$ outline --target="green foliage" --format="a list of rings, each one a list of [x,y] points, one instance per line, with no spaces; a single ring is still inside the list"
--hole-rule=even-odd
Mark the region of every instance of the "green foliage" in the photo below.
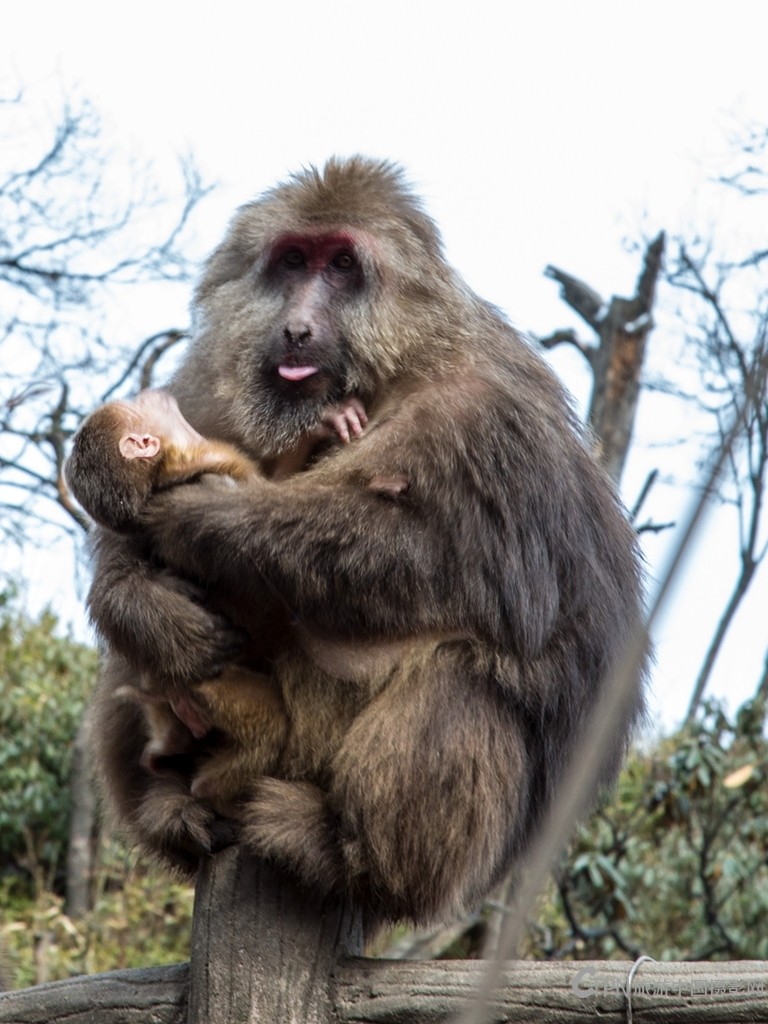
[[[49,890],[42,889],[34,899],[7,898],[9,894],[0,885],[0,943],[7,946],[12,986],[18,988],[80,974],[123,968],[153,966],[181,962],[188,959],[193,899],[193,887],[169,880],[167,873],[143,862],[133,853],[127,853],[118,843],[110,843],[102,850],[96,870],[94,909],[83,918],[73,921],[63,912],[63,900]]]
[[[599,958],[650,955],[659,960],[692,959],[768,959],[768,935],[763,924],[768,917],[768,786],[768,744],[764,734],[765,706],[755,701],[744,705],[730,721],[716,703],[706,704],[694,726],[662,741],[651,754],[636,754],[628,764],[611,799],[580,831],[558,879],[558,894],[542,908],[530,951],[535,955]]]
[[[69,811],[69,777],[74,739],[96,671],[96,651],[57,634],[57,619],[49,610],[34,619],[19,611],[13,595],[0,594],[0,814],[0,871],[24,869],[29,876],[42,874],[51,878],[61,866],[66,847]]]
[[[49,610],[34,618],[21,611],[15,593],[0,590],[0,950],[9,961],[11,983],[17,987],[74,975],[118,968],[178,962],[188,958],[193,894],[191,887],[169,880],[167,874],[146,864],[113,841],[98,850],[92,883],[93,908],[83,919],[73,920],[66,915],[58,881],[62,873],[67,846],[70,805],[69,777],[75,737],[95,675],[98,659],[95,650],[57,634],[57,618]]]

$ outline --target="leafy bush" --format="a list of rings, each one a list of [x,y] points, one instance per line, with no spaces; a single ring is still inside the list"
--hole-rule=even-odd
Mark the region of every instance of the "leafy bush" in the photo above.
[[[67,847],[70,806],[69,780],[74,740],[96,672],[97,654],[93,649],[57,634],[57,617],[48,610],[35,618],[21,612],[13,592],[0,593],[0,955],[9,961],[5,972],[16,987],[69,976],[117,968],[178,962],[188,958],[193,890],[172,880],[111,840],[99,848],[92,879],[93,909],[78,921],[66,916],[60,884]]]
[[[768,916],[768,786],[768,744],[764,734],[765,706],[753,701],[740,708],[731,721],[716,703],[705,704],[695,726],[661,741],[652,753],[636,754],[625,768],[613,797],[579,832],[557,882],[557,896],[544,907],[531,941],[533,955],[597,958],[650,955],[658,960],[768,959],[768,936],[763,925]]]
[[[0,594],[0,794],[0,871],[4,875],[45,877],[51,881],[61,867],[66,846],[70,802],[68,786],[73,742],[95,674],[97,659],[95,650],[57,634],[57,617],[48,610],[35,619],[18,610],[13,595]]]
[[[81,974],[124,968],[156,966],[188,960],[194,892],[192,886],[169,879],[166,872],[145,862],[134,852],[127,852],[118,842],[109,842],[101,851],[95,874],[96,895],[93,910],[75,921],[64,914],[62,897],[44,888],[32,899],[8,898],[0,886],[0,943],[7,947],[10,981],[14,988]]]

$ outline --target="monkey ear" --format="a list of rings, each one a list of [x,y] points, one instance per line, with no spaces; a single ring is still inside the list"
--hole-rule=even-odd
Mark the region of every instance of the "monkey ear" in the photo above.
[[[127,460],[151,458],[160,451],[160,441],[158,437],[147,434],[128,433],[119,439],[119,449],[122,456]]]

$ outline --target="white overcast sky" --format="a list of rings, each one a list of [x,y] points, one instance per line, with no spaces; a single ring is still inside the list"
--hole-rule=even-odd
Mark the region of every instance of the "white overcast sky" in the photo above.
[[[728,137],[745,121],[768,123],[768,7],[762,0],[606,2],[399,0],[392,2],[260,2],[141,0],[126,5],[69,0],[6,5],[0,46],[0,76],[56,109],[63,91],[92,100],[117,144],[167,169],[179,151],[191,151],[206,175],[221,185],[194,222],[201,254],[214,245],[234,207],[302,164],[321,162],[330,154],[361,152],[402,162],[444,232],[448,254],[473,288],[504,309],[516,325],[538,333],[577,323],[541,271],[550,262],[584,279],[606,296],[631,293],[640,259],[623,245],[660,230],[723,230],[724,200],[708,183],[728,151]],[[699,545],[661,630],[653,704],[667,725],[682,715],[705,646],[735,572],[733,534],[716,524]],[[764,570],[711,687],[733,704],[753,691],[765,650],[768,591]],[[669,430],[686,433],[670,405],[641,420],[636,453],[627,471],[624,497],[631,504],[649,467],[689,478],[693,471],[668,450],[649,448],[660,418],[670,417]],[[586,377],[574,354],[559,354],[556,365],[580,401],[585,400]],[[180,321],[177,295],[153,312],[149,330]],[[681,496],[668,488],[657,497],[656,518],[679,513]],[[659,570],[671,538],[660,537],[646,544],[652,575]],[[765,245],[759,224],[734,224],[742,239]],[[663,367],[666,339],[660,326],[652,337],[653,352]]]

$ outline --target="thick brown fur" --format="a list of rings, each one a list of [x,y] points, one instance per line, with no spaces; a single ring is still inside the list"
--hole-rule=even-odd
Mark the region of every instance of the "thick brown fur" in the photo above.
[[[230,658],[235,634],[203,604],[209,585],[228,594],[239,608],[262,607],[271,594],[290,609],[294,621],[273,662],[290,723],[286,747],[272,776],[254,780],[252,795],[238,816],[249,847],[284,864],[320,892],[351,893],[373,917],[424,921],[466,908],[482,898],[519,856],[552,796],[584,723],[640,614],[640,574],[635,538],[603,473],[587,450],[565,395],[547,367],[495,309],[475,296],[446,263],[436,228],[393,165],[355,158],[304,171],[238,212],[197,287],[197,337],[171,388],[195,428],[253,454],[277,456],[316,423],[322,406],[356,393],[371,418],[366,435],[278,485],[261,479],[226,490],[211,478],[152,497],[143,524],[154,562],[133,539],[101,532],[89,607],[103,638],[137,670],[156,666],[169,692],[194,684]],[[113,703],[102,689],[95,706],[98,761],[119,820],[148,847],[189,869],[217,840],[215,807],[192,796],[186,778],[155,780],[141,770],[135,707]],[[642,699],[637,702],[605,754],[605,780],[612,778]],[[285,367],[319,370],[293,387]]]

